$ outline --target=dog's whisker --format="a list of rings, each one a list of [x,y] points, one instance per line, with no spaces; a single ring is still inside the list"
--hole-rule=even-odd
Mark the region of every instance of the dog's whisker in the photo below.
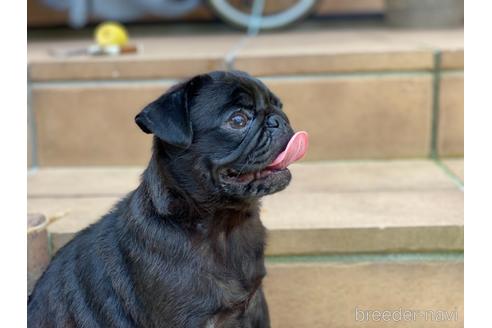
[[[246,163],[243,164],[238,172],[236,176],[236,178],[240,176],[242,173],[244,168],[249,165],[251,164],[249,160],[247,160]]]

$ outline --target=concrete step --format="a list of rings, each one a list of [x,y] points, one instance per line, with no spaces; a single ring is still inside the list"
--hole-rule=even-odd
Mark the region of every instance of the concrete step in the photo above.
[[[432,124],[432,79],[430,75],[414,75],[347,77],[313,77],[286,79],[268,78],[263,79],[285,102],[285,108],[295,128],[309,131],[311,143],[306,160],[344,159],[370,159],[426,157],[431,152]],[[36,85],[31,89],[36,140],[36,162],[38,166],[74,165],[144,165],[149,158],[151,145],[151,137],[142,133],[134,123],[133,118],[146,104],[157,97],[170,86],[172,82],[154,82],[144,83],[126,82],[114,84],[102,82],[92,85]],[[440,114],[438,138],[439,154],[460,155],[463,149],[463,76],[460,72],[443,74],[441,97],[441,103],[444,107]]]
[[[362,28],[343,28],[302,31],[291,31],[287,33],[266,33],[256,37],[249,38],[244,42],[244,35],[239,33],[222,33],[218,35],[185,35],[133,36],[132,41],[141,48],[139,53],[116,57],[100,57],[78,56],[63,58],[52,56],[50,51],[57,50],[83,48],[94,41],[90,39],[73,39],[49,41],[35,40],[28,43],[29,80],[35,82],[50,81],[141,80],[182,78],[209,70],[223,68],[227,60],[232,60],[234,68],[246,70],[255,76],[297,75],[301,74],[378,72],[429,71],[434,69],[434,52],[442,51],[441,69],[462,69],[464,64],[463,29],[411,31],[372,27]]]
[[[238,52],[235,58],[235,67],[259,76],[314,74],[329,73],[391,72],[414,71],[426,71],[433,70],[435,66],[434,55],[436,51],[442,51],[442,60],[441,69],[463,69],[463,39],[462,31],[458,29],[433,31],[429,30],[421,31],[387,29],[373,28],[364,28],[364,30],[354,29],[346,29],[331,31],[306,31],[284,34],[263,34],[255,38],[250,39]]]
[[[451,177],[440,165],[428,160],[403,161],[327,162],[296,164],[292,166],[293,180],[287,191],[266,197],[263,202],[262,219],[269,231],[269,239],[267,251],[268,255],[291,255],[341,253],[409,251],[461,251],[463,247],[463,194],[456,184],[459,179]],[[114,205],[119,198],[136,187],[142,168],[44,168],[31,173],[28,178],[28,211],[43,213],[49,217],[61,215],[63,217],[49,226],[54,251],[73,237],[75,233],[97,220]]]
[[[145,49],[139,54],[116,57],[78,57],[63,59],[52,57],[48,50],[86,46],[91,40],[71,41],[32,42],[28,44],[31,97],[32,163],[40,166],[123,165],[145,165],[150,149],[150,137],[141,133],[132,121],[135,114],[180,78],[215,69],[224,69],[228,57],[233,68],[243,69],[261,78],[280,96],[295,128],[308,130],[311,135],[311,147],[306,160],[415,158],[428,156],[435,143],[440,156],[459,156],[463,154],[463,30],[425,31],[403,31],[375,28],[357,28],[261,35],[241,43],[242,36],[238,34],[153,37],[137,37],[133,40]],[[442,53],[441,66],[436,61],[435,52]],[[432,126],[436,115],[438,124],[434,131]]]
[[[263,284],[271,315],[272,327],[283,328],[313,327],[317,328],[336,327],[348,328],[357,327],[452,327],[456,328],[464,326],[463,292],[464,288],[463,259],[461,255],[398,255],[394,256],[360,256],[344,258],[328,257],[315,259],[293,258],[280,263],[270,263],[267,268],[268,274]]]
[[[444,159],[443,162],[445,166],[446,167],[456,176],[463,182],[464,180],[464,159],[455,158],[453,159]]]
[[[439,162],[423,160],[311,162],[292,165],[293,181],[286,191],[264,198],[261,216],[269,231],[267,251],[267,275],[264,286],[271,314],[272,327],[353,327],[359,325],[366,327],[463,327],[463,201],[462,182],[463,160],[451,159]],[[99,218],[121,197],[136,186],[143,167],[104,167],[82,168],[44,168],[31,171],[28,177],[28,211],[45,213],[49,217],[62,216],[49,226],[52,251],[56,251],[79,231]]]

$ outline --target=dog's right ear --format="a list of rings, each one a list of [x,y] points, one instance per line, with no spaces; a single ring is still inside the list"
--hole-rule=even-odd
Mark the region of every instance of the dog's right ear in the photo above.
[[[150,134],[151,133],[166,143],[179,148],[186,149],[191,145],[193,134],[188,105],[188,97],[198,86],[202,81],[202,76],[198,76],[175,87],[145,107],[135,118],[136,124],[141,128],[143,132]]]

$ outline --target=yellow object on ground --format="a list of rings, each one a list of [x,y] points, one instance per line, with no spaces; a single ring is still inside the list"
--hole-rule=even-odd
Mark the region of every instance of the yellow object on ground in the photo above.
[[[94,36],[96,41],[98,45],[103,47],[108,46],[112,46],[116,45],[119,46],[123,46],[127,44],[129,38],[126,30],[124,26],[118,23],[114,22],[106,22],[101,24],[96,27]]]

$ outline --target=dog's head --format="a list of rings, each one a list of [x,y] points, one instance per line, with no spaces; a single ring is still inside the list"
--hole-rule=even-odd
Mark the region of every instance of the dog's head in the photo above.
[[[236,71],[228,72],[217,71],[195,77],[176,86],[143,109],[136,117],[136,123],[145,132],[154,134],[154,155],[172,181],[167,181],[200,202],[241,200],[255,198],[282,190],[287,186],[291,178],[287,165],[303,156],[307,146],[307,134],[303,132],[294,134],[287,117],[282,110],[282,103],[262,82],[243,72]]]

